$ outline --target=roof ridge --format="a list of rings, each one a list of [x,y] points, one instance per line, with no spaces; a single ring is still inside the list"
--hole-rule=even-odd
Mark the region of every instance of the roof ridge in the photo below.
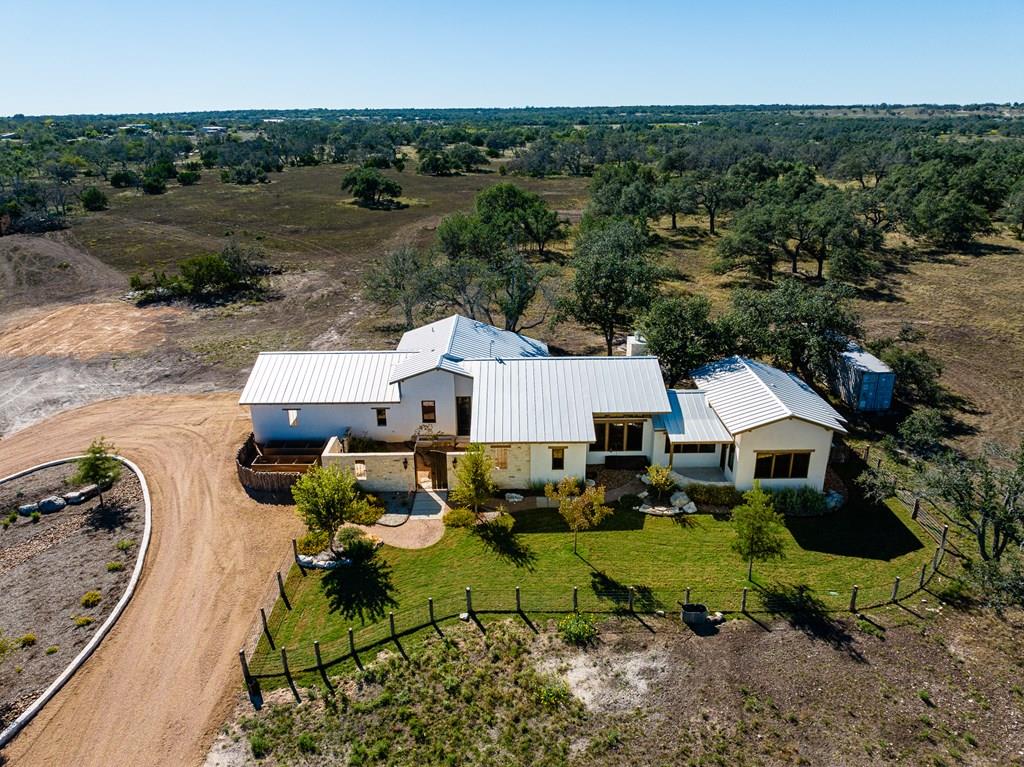
[[[330,355],[353,354],[413,354],[417,352],[402,351],[394,349],[390,350],[371,350],[284,350],[260,351],[257,356],[278,355]]]
[[[616,361],[657,360],[657,356],[651,355],[617,356],[595,355],[566,355],[560,356],[539,355],[535,356],[495,357],[486,356],[482,357],[465,357],[462,361],[476,362],[481,361],[504,362],[556,361],[577,360],[612,360]]]

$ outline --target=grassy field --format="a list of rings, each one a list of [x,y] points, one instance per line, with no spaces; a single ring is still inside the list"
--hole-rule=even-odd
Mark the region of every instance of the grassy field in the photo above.
[[[595,530],[580,534],[578,553],[572,551],[572,535],[554,508],[515,512],[516,523],[512,534],[495,533],[492,528],[448,529],[442,541],[424,550],[406,550],[384,547],[377,555],[328,574],[291,572],[288,582],[292,610],[278,602],[269,621],[277,643],[294,654],[293,668],[312,665],[311,641],[320,640],[326,660],[347,653],[347,630],[355,626],[361,645],[387,636],[387,612],[395,610],[399,631],[425,622],[428,597],[434,597],[436,617],[455,615],[465,609],[465,587],[473,588],[473,607],[482,611],[515,609],[515,586],[521,586],[523,610],[542,615],[572,608],[572,588],[577,586],[580,610],[611,611],[627,606],[629,586],[635,588],[635,607],[648,613],[660,608],[672,613],[689,586],[693,599],[706,602],[711,610],[738,611],[742,587],[747,586],[745,565],[730,548],[735,536],[733,523],[707,515],[670,519],[649,517],[630,510],[619,510]],[[831,609],[847,608],[852,584],[861,586],[861,605],[888,600],[895,575],[903,578],[905,594],[916,586],[916,573],[934,552],[933,543],[896,501],[888,506],[857,505],[823,518],[789,519],[785,560],[755,566],[755,586],[807,586]],[[276,652],[262,639],[252,666],[258,671],[280,669]],[[753,587],[748,606],[760,610],[760,597]]]

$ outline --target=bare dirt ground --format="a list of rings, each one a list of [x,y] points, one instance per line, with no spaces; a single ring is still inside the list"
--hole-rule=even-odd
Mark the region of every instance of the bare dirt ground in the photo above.
[[[122,617],[97,652],[2,755],[13,765],[185,765],[201,763],[220,723],[224,720],[239,682],[237,654],[253,622],[253,606],[262,603],[268,577],[302,526],[296,516],[279,507],[259,505],[243,493],[234,476],[233,454],[249,429],[248,416],[235,404],[237,394],[134,397],[109,401],[73,410],[17,433],[0,443],[0,474],[7,474],[54,457],[55,444],[62,455],[81,449],[102,433],[142,469],[149,483],[153,502],[153,539],[138,591]]]
[[[20,647],[0,665],[0,730],[10,724],[58,675],[82,649],[122,596],[136,561],[145,518],[141,486],[135,474],[128,470],[104,497],[104,505],[99,507],[98,498],[40,517],[37,522],[22,516],[0,533],[0,575],[3,579],[5,598],[0,604],[0,626],[12,641],[31,635],[33,642]],[[51,495],[62,494],[75,487],[67,481],[76,469],[72,463],[41,470],[0,485],[0,512]],[[81,604],[82,595],[95,590],[102,596],[99,604],[88,608]],[[117,563],[121,569],[110,570],[107,563]],[[120,550],[117,545],[120,540],[128,543]]]

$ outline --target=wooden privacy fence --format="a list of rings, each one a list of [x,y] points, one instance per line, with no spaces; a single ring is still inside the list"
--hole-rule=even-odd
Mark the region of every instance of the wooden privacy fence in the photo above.
[[[290,491],[292,486],[302,475],[302,471],[262,471],[251,467],[259,455],[259,450],[251,433],[236,453],[236,466],[238,478],[243,487],[252,492],[282,496],[290,498]]]
[[[443,624],[458,620],[480,624],[479,616],[517,615],[530,626],[536,628],[530,616],[545,617],[576,612],[643,617],[653,615],[681,621],[677,605],[666,605],[657,600],[649,589],[642,587],[581,588],[567,585],[561,595],[528,593],[517,586],[514,590],[475,590],[467,586],[463,593],[429,597],[422,605],[398,610],[378,610],[369,616],[374,622],[348,628],[346,634],[313,641],[306,646],[283,647],[273,633],[265,612],[260,610],[262,651],[247,659],[244,649],[239,652],[243,678],[250,692],[258,690],[260,680],[285,681],[299,700],[295,675],[317,674],[331,691],[328,669],[349,660],[361,669],[370,655],[389,645],[407,658],[401,639],[429,628],[443,636]],[[678,605],[696,601],[724,614],[783,615],[812,610],[824,613],[857,612],[900,602],[924,590],[935,576],[945,554],[948,529],[944,529],[932,558],[919,569],[889,582],[866,585],[852,584],[847,592],[802,590],[797,600],[773,587],[750,586],[739,589],[708,589],[696,586],[680,591]],[[291,610],[283,579],[278,572],[278,584],[284,608]]]

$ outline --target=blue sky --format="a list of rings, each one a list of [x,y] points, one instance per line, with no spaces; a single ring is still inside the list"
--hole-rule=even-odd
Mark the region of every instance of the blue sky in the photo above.
[[[230,108],[521,106],[649,104],[999,102],[1024,100],[1024,0],[894,0],[761,2],[732,0],[660,2],[572,2],[521,0],[459,2],[387,0],[350,2],[180,0],[176,2],[67,2],[2,0],[4,84],[0,91],[0,114],[175,111]]]

